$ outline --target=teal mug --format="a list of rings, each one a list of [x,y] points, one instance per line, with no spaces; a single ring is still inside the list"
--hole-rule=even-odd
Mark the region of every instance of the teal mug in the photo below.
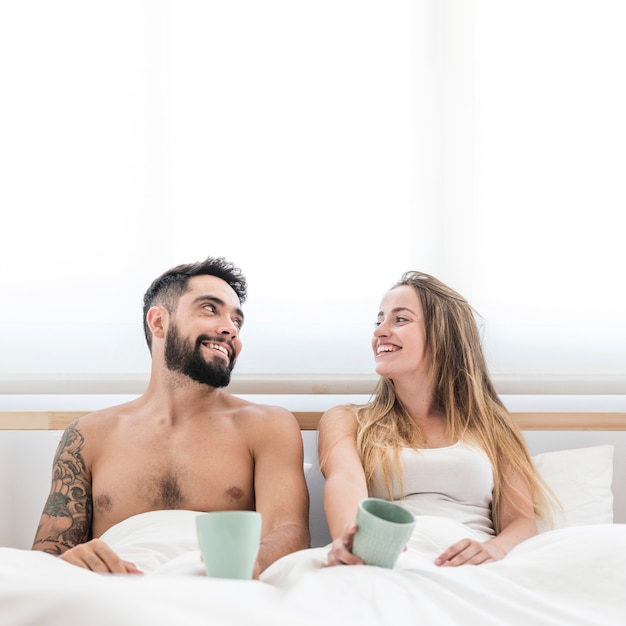
[[[196,517],[196,523],[198,542],[206,573],[208,577],[248,580],[252,578],[255,565],[260,545],[262,524],[261,514],[257,512],[239,510],[237,511],[221,511],[201,513]]]
[[[404,507],[384,499],[372,498],[365,498],[359,504],[356,521],[357,527],[354,539],[352,552],[367,564],[387,568],[393,568],[400,554],[406,546],[412,534],[416,521],[414,515]]]

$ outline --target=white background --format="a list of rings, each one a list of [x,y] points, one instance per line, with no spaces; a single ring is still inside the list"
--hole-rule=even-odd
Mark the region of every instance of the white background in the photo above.
[[[0,1],[0,202],[3,218],[0,240],[0,376],[20,375],[148,373],[149,359],[141,331],[141,296],[153,277],[172,265],[223,254],[241,266],[250,280],[250,294],[238,373],[371,373],[369,339],[380,296],[407,268],[432,272],[467,296],[481,316],[492,374],[519,380],[561,377],[600,383],[626,380],[626,298],[622,275],[626,265],[621,220],[626,204],[626,81],[626,5],[618,0],[422,0],[243,1]]]

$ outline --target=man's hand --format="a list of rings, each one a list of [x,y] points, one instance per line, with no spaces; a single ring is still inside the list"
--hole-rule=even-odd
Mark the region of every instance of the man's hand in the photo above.
[[[58,556],[60,559],[77,566],[99,573],[130,574],[143,574],[134,564],[123,560],[104,542],[99,539],[93,539],[88,542],[78,545],[70,549]]]

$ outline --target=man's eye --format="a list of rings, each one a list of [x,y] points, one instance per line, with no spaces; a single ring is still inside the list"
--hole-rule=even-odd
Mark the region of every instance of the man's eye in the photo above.
[[[206,304],[203,308],[209,312],[214,313],[216,312],[216,307],[212,304]]]
[[[243,325],[243,320],[236,318],[232,320],[234,321],[233,322],[238,329],[241,329]]]

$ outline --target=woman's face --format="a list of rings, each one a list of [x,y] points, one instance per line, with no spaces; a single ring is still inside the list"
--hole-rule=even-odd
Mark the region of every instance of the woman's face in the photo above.
[[[421,303],[414,288],[403,285],[392,289],[386,293],[382,300],[372,341],[372,346],[376,362],[376,372],[380,375],[393,380],[403,375],[413,375],[427,372],[428,365],[426,355],[425,328]]]

